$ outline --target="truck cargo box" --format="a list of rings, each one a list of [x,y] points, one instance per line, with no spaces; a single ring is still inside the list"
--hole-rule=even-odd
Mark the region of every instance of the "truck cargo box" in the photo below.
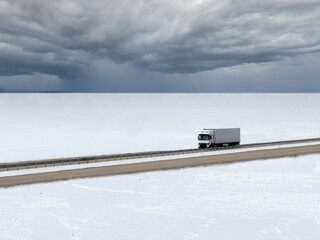
[[[215,140],[215,144],[230,143],[240,142],[240,128],[230,128],[226,129],[215,129],[214,140]]]

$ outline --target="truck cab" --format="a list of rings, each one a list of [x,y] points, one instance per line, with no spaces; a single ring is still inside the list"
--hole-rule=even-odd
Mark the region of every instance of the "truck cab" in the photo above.
[[[213,146],[215,142],[214,139],[214,129],[204,129],[198,136],[198,140],[199,140],[198,144],[198,148],[208,148]]]

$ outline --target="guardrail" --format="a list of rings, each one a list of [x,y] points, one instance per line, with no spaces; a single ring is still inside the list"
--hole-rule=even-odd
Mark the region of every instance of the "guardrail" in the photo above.
[[[109,161],[124,160],[141,158],[154,157],[176,155],[196,153],[216,151],[236,149],[247,148],[261,147],[277,145],[297,144],[302,143],[316,142],[320,142],[320,138],[314,138],[310,139],[306,139],[294,140],[283,141],[269,142],[248,144],[244,144],[236,146],[228,146],[211,148],[203,149],[185,149],[179,150],[157,151],[150,152],[130,153],[118,154],[106,155],[92,156],[69,158],[65,158],[42,160],[30,161],[26,161],[10,163],[0,163],[0,171],[6,171],[28,169],[46,167],[58,166],[78,164],[82,164],[102,162]]]

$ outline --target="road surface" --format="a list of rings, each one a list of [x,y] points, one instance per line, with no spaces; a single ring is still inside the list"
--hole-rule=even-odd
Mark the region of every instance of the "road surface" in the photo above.
[[[51,172],[3,177],[0,177],[0,187],[9,187],[26,184],[42,183],[49,182],[80,178],[88,178],[106,176],[154,171],[163,170],[184,168],[191,167],[204,166],[216,164],[230,163],[254,160],[276,158],[309,154],[320,153],[320,144],[315,145],[303,146],[295,147],[291,147],[275,149],[259,150],[242,152],[207,156],[193,157],[189,157],[180,159],[164,160],[148,162],[124,164],[118,165],[85,168],[70,170],[64,170]]]

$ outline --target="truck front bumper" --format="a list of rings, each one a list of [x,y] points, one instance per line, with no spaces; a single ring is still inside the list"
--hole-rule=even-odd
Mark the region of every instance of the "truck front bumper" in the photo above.
[[[199,143],[198,146],[199,150],[201,148],[207,148],[208,146],[208,144],[204,143]]]

